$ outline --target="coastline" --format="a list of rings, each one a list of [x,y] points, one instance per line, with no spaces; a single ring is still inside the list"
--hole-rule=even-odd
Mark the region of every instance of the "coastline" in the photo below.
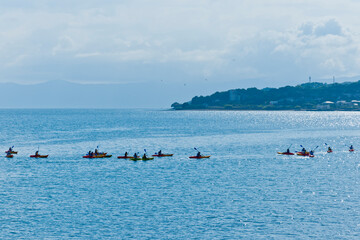
[[[287,112],[287,111],[290,112],[360,112],[360,110],[351,109],[339,109],[329,110],[303,109],[300,110],[294,109],[252,109],[169,109],[166,111],[257,111],[272,112],[270,111],[278,112],[282,111]]]

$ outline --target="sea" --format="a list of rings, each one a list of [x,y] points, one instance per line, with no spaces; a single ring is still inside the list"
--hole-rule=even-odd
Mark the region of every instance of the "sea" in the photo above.
[[[7,109],[0,111],[0,150],[4,153],[0,159],[0,239],[360,239],[360,112],[246,111],[171,111],[159,109]],[[164,153],[174,153],[173,157],[156,158],[151,161],[133,161],[116,158],[125,152],[151,155],[160,150]],[[315,149],[315,158],[277,155],[277,151],[300,151],[303,145],[307,150]],[[81,156],[96,148],[114,156],[104,159],[86,159]],[[5,151],[13,145],[18,154],[11,159],[5,158]],[[35,159],[28,157],[37,151],[41,154],[49,154],[48,159]],[[197,153],[196,149],[204,155],[211,155],[210,159],[188,159]],[[333,149],[333,153],[326,153],[328,145]],[[355,152],[348,151],[350,145],[354,145]]]

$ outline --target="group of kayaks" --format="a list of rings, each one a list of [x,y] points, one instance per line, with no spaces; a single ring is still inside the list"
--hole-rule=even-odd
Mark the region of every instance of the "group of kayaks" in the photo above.
[[[171,157],[174,155],[172,154],[155,154],[151,156],[153,157],[149,157],[145,154],[142,156],[138,156],[137,154],[131,155],[133,156],[127,155],[125,152],[125,155],[116,157],[119,159],[127,159],[135,161],[143,160],[144,161],[149,160],[153,160],[155,156],[156,157]]]
[[[134,161],[143,161],[152,160],[156,157],[171,157],[175,154],[162,153],[162,151],[161,150],[150,157],[147,154],[145,149],[144,148],[145,152],[141,157],[138,153],[133,153],[135,154],[131,155],[127,152],[123,155],[116,157],[119,159],[126,159]],[[94,152],[90,151],[85,155],[84,154],[83,158],[109,158],[113,156],[108,154],[104,152],[99,152],[96,148]],[[199,152],[194,156],[190,156],[189,158],[193,159],[197,159],[210,158],[210,155],[203,155]]]
[[[17,151],[13,151],[12,147],[10,148],[8,149],[10,150],[5,151],[6,155],[5,157],[8,158],[13,158],[14,156],[14,154],[18,154],[18,152]],[[46,158],[49,156],[47,155],[41,155],[40,156],[39,151],[36,151],[34,155],[30,155],[31,158]]]
[[[143,161],[152,160],[156,157],[171,157],[175,154],[171,154],[163,153],[162,153],[161,149],[160,151],[154,154],[149,157],[147,154],[145,149],[144,148],[145,153],[141,156],[137,153],[131,155],[127,153],[129,152],[125,152],[125,154],[116,158],[121,159],[127,159],[135,161],[139,161],[141,160]],[[85,156],[84,154],[83,158],[95,159],[93,158],[110,158],[113,156],[104,152],[99,152],[97,148],[96,148],[94,152],[90,150]],[[13,150],[13,147],[10,147],[9,150],[5,151],[6,155],[5,157],[8,158],[13,158],[15,153],[16,155],[18,152]],[[198,151],[197,155],[188,157],[192,159],[197,159],[210,158],[210,155],[203,155]],[[46,158],[50,155],[41,155],[40,156],[39,151],[36,151],[34,155],[30,155],[31,158]]]
[[[319,146],[310,151],[306,151],[306,150],[301,144],[302,150],[300,151],[295,151],[294,153],[290,152],[290,147],[293,145],[290,145],[286,152],[277,152],[278,154],[283,155],[294,155],[306,157],[314,157],[315,155],[314,156],[315,151]],[[350,151],[348,152],[354,152],[355,150],[353,146],[354,145],[351,145],[348,150]],[[328,153],[332,153],[333,151],[333,149],[329,146],[328,145],[327,152]],[[326,142],[325,145],[327,145]]]

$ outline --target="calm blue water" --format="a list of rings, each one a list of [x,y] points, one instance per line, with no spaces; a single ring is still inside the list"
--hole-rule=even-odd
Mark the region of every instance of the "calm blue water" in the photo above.
[[[0,150],[4,151],[13,144],[20,153],[13,159],[3,158],[0,162],[0,235],[2,239],[18,238],[35,239],[88,238],[139,239],[303,239],[311,238],[326,239],[351,239],[360,238],[360,113],[337,112],[224,112],[188,111],[184,112],[137,110],[0,110]],[[115,158],[105,159],[83,159],[82,155],[97,146],[102,150],[117,156],[126,151],[142,153],[144,148],[151,154],[161,149],[165,152],[174,153],[174,157],[135,162]],[[318,146],[315,158],[277,156],[276,152],[287,148],[292,143],[292,151],[300,150],[300,143],[309,149]],[[203,160],[192,160],[187,157],[195,154],[194,146],[204,154],[211,154],[212,158]],[[27,156],[33,153],[39,148],[41,153],[50,155],[48,159],[31,159]],[[334,154],[326,154],[325,141],[333,147]],[[349,153],[346,145],[354,144],[359,152]]]

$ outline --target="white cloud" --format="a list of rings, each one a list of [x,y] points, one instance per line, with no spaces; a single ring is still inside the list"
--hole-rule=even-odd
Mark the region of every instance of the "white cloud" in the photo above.
[[[8,3],[0,6],[0,65],[11,66],[11,70],[0,69],[7,79],[23,78],[31,81],[40,77],[48,79],[68,71],[75,73],[72,66],[79,67],[72,79],[85,79],[93,71],[91,75],[102,79],[104,74],[99,67],[94,69],[93,65],[119,66],[112,68],[114,77],[121,74],[137,79],[147,78],[149,74],[142,74],[142,69],[148,69],[150,65],[155,69],[171,67],[180,76],[210,76],[219,80],[226,78],[236,79],[261,78],[289,80],[287,79],[300,79],[310,74],[320,77],[334,74],[339,75],[360,74],[359,67],[360,26],[355,24],[360,3],[350,0],[320,1],[250,0],[239,1],[231,0],[218,1],[214,0],[192,1],[188,0],[158,1],[143,0],[123,1],[107,1],[100,4],[96,0],[76,1],[65,0],[60,2],[41,0],[27,1],[13,0],[17,3]],[[125,70],[129,63],[139,71]]]

